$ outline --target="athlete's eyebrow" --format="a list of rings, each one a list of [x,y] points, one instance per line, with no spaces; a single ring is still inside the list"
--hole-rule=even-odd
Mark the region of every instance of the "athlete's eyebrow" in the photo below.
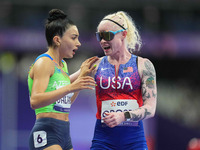
[[[78,34],[72,34],[72,36],[78,37],[80,35]]]

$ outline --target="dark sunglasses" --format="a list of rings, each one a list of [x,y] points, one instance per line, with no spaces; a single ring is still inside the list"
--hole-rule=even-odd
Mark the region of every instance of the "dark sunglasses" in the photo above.
[[[114,35],[120,32],[126,31],[123,29],[116,31],[108,31],[100,32],[96,32],[96,37],[98,42],[99,40],[99,42],[103,39],[106,41],[111,41],[114,37]]]

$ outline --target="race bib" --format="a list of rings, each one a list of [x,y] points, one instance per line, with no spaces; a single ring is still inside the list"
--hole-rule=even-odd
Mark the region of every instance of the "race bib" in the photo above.
[[[105,113],[118,112],[122,112],[135,110],[135,109],[139,108],[139,106],[137,102],[137,100],[125,100],[122,99],[118,100],[110,100],[102,101],[102,107],[101,114],[101,118],[104,118],[106,116]],[[137,126],[138,124],[138,122],[132,121],[125,121],[118,125],[119,126]],[[103,123],[103,120],[100,121]]]
[[[33,135],[34,143],[34,147],[37,148],[44,146],[47,144],[47,133],[44,131],[36,131],[38,132],[34,132]]]
[[[56,104],[54,106],[54,110],[62,112],[69,112],[70,111],[71,103],[71,98],[74,94],[75,93],[70,93],[66,95],[62,98],[56,101]]]

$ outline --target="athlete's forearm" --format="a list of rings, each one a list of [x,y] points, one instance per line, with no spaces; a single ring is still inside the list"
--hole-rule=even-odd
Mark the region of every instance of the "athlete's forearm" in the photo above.
[[[79,77],[80,73],[80,69],[74,73],[70,75],[70,82],[72,83]]]
[[[51,104],[55,102],[63,97],[68,94],[72,92],[71,87],[71,85],[66,85],[68,86],[65,86],[56,90],[50,92],[36,93],[32,93],[32,96],[31,94],[30,100],[31,108],[34,109],[40,108]]]
[[[151,79],[153,80],[149,82],[153,83],[150,89],[147,84],[142,83],[142,94],[143,102],[143,106],[142,106],[139,108],[135,110],[131,111],[130,110],[131,117],[133,121],[138,121],[150,118],[154,116],[155,115],[157,100],[157,92],[156,83],[154,79],[155,77]]]
[[[149,105],[147,104],[135,110],[131,111],[129,111],[131,116],[131,120],[136,121],[138,121],[150,118],[154,116],[155,114],[155,109],[156,111],[155,107],[156,109],[156,104],[153,104]]]

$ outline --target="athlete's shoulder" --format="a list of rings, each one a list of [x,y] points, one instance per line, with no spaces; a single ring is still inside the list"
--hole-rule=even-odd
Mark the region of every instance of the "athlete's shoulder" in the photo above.
[[[51,58],[47,57],[44,56],[40,57],[41,55],[37,57],[34,63],[34,66],[47,66],[53,64],[53,62]]]
[[[147,71],[150,71],[155,74],[155,69],[153,64],[148,58],[138,57],[138,70],[141,77],[143,73]]]
[[[37,57],[33,65],[34,73],[35,71],[39,72],[43,72],[46,71],[50,72],[54,71],[54,65],[55,67],[54,63],[50,57],[48,57],[42,56],[41,58],[41,55]]]
[[[149,63],[153,65],[153,63],[147,58],[145,58],[138,56],[138,65],[145,65],[145,63]]]

